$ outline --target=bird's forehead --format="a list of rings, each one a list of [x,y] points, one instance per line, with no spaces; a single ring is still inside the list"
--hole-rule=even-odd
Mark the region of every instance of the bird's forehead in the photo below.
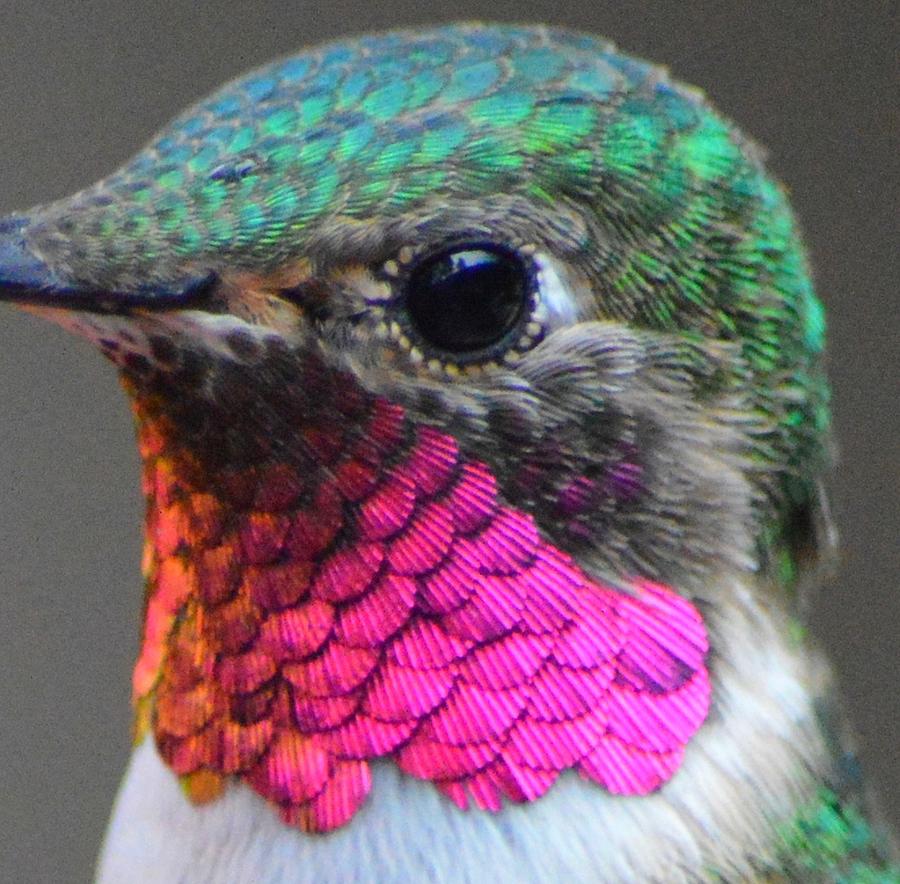
[[[254,269],[266,269],[296,254],[330,222],[362,225],[415,210],[435,199],[477,200],[497,194],[524,193],[531,198],[591,192],[602,169],[598,138],[614,109],[637,92],[645,93],[651,118],[640,137],[660,142],[672,125],[666,117],[697,118],[699,103],[668,85],[660,70],[621,55],[600,40],[538,28],[450,27],[427,32],[402,32],[332,44],[272,63],[224,87],[180,116],[119,172],[74,198],[49,208],[31,239],[43,255],[58,260],[84,281],[103,284],[165,276],[166,266],[219,259]],[[604,149],[610,155],[633,147],[623,142]]]

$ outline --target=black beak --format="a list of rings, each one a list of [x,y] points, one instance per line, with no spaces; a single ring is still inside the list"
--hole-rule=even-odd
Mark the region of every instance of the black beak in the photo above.
[[[0,220],[0,299],[32,303],[60,303],[66,294],[74,294],[71,287],[29,249],[25,242],[24,233],[29,221],[22,217],[12,216]]]
[[[217,280],[214,273],[190,275],[166,284],[156,284],[136,287],[129,291],[106,291],[83,285],[62,275],[42,260],[28,245],[25,234],[30,222],[27,217],[15,215],[0,219],[0,300],[31,305],[98,312],[122,313],[136,307],[158,307],[187,306],[207,293]]]

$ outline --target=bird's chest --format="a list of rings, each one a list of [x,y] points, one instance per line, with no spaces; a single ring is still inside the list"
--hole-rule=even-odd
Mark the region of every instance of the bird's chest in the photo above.
[[[290,882],[402,884],[429,880],[441,884],[479,884],[483,882],[586,882],[635,880],[629,852],[609,853],[609,842],[641,835],[628,813],[611,830],[607,795],[574,774],[563,778],[545,798],[530,805],[508,806],[499,815],[476,810],[461,811],[430,784],[410,779],[388,762],[374,766],[374,795],[346,827],[325,835],[306,834],[284,825],[270,807],[245,785],[235,785],[215,802],[199,808],[187,799],[174,776],[148,740],[136,750],[118,800],[98,869],[99,884],[124,882],[214,884],[286,884]]]
[[[753,880],[761,868],[778,868],[780,822],[793,818],[799,805],[815,793],[827,764],[827,754],[815,724],[806,659],[741,600],[746,598],[738,585],[721,587],[735,602],[720,627],[724,658],[713,686],[718,708],[688,745],[681,768],[661,789],[649,795],[615,796],[569,770],[539,799],[521,804],[506,803],[498,813],[460,809],[431,784],[406,776],[389,760],[374,762],[372,793],[350,822],[326,834],[307,834],[284,824],[273,807],[246,785],[233,781],[216,800],[202,806],[191,802],[149,738],[136,749],[118,799],[97,872],[102,884],[131,881],[272,884],[276,882],[414,882],[429,880],[443,884],[494,882],[675,882]]]

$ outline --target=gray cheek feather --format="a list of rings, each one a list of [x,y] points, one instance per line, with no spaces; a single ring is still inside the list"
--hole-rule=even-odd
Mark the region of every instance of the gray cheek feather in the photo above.
[[[746,407],[745,392],[739,385],[707,393],[710,380],[735,353],[725,344],[694,345],[658,332],[635,332],[617,322],[581,322],[554,331],[514,366],[499,366],[475,376],[435,377],[385,365],[366,357],[341,357],[367,389],[402,405],[420,422],[434,425],[456,437],[470,455],[486,461],[496,473],[506,500],[532,513],[545,535],[596,573],[612,576],[641,573],[687,590],[705,585],[708,574],[726,565],[735,570],[752,570],[756,564],[754,546],[762,513],[761,480],[750,454],[759,423]],[[594,486],[595,494],[574,514],[565,503],[567,486],[579,483]],[[628,468],[636,479],[626,495],[615,486],[616,471]]]

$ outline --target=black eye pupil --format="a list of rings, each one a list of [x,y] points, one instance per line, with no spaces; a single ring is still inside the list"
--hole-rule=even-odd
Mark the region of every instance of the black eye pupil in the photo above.
[[[491,245],[462,247],[446,250],[425,259],[415,267],[409,276],[405,301],[410,321],[420,336],[430,345],[455,354],[466,354],[484,350],[503,340],[520,322],[529,296],[529,276],[521,259],[513,253]]]

